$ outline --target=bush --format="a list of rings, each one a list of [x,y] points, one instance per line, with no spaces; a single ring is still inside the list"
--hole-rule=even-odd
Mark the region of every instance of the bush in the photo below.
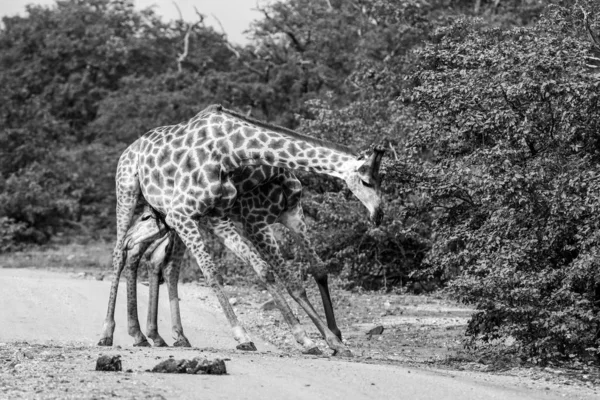
[[[405,94],[414,111],[416,128],[407,138],[407,150],[414,162],[407,162],[412,184],[425,194],[424,206],[430,211],[435,237],[424,262],[433,274],[450,275],[462,272],[449,288],[459,299],[475,304],[479,311],[470,324],[468,333],[473,340],[511,337],[517,340],[524,357],[537,364],[552,359],[587,358],[600,353],[600,195],[600,139],[599,81],[588,70],[584,57],[591,47],[582,31],[581,10],[555,7],[535,27],[509,29],[485,28],[479,20],[461,19],[435,33],[433,41],[420,51],[420,64],[411,78],[415,88]],[[565,19],[578,15],[578,26]]]

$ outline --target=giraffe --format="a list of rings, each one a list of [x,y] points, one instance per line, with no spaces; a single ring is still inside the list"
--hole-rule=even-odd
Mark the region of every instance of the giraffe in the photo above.
[[[116,289],[123,266],[125,236],[130,226],[136,203],[141,194],[152,208],[163,218],[166,225],[174,230],[202,268],[207,282],[214,290],[232,329],[234,338],[240,343],[237,348],[243,350],[257,349],[239,322],[215,275],[215,266],[205,249],[200,232],[200,223],[222,239],[227,247],[237,249],[237,253],[255,269],[271,294],[277,297],[277,286],[272,276],[277,275],[292,297],[307,313],[336,354],[347,355],[351,352],[323,322],[308,299],[302,283],[278,265],[269,265],[250,247],[244,242],[227,216],[237,195],[231,176],[239,167],[262,165],[327,174],[344,180],[349,188],[366,207],[373,222],[379,224],[382,218],[382,201],[379,186],[379,165],[384,151],[376,149],[368,159],[357,156],[351,149],[256,120],[217,105],[208,107],[186,122],[177,125],[155,128],[138,139],[124,151],[119,160],[116,177],[117,201],[117,239],[113,255],[113,266],[115,273],[111,290],[111,297],[116,295]],[[100,344],[110,345],[108,338],[114,330],[114,307],[109,307],[113,300],[109,297],[109,305]]]
[[[341,333],[336,324],[327,282],[328,276],[323,262],[314,250],[307,235],[307,228],[300,203],[302,188],[301,184],[291,172],[282,168],[268,167],[245,168],[231,178],[237,189],[260,181],[262,175],[271,176],[270,180],[248,192],[239,195],[229,214],[233,220],[242,224],[245,235],[262,254],[273,254],[276,262],[280,265],[284,263],[270,226],[278,221],[287,227],[302,247],[310,260],[312,266],[306,271],[313,276],[320,290],[329,329],[341,339]],[[164,235],[166,230],[163,224],[148,207],[128,231],[126,239],[128,252],[126,264],[128,293],[128,318],[129,334],[135,339],[134,346],[149,346],[148,341],[141,331],[138,319],[135,288],[135,279],[141,254],[145,252],[146,257],[151,260],[149,311],[147,326],[147,336],[153,340],[155,346],[167,346],[157,330],[158,284],[158,276],[163,267],[169,293],[173,334],[175,341],[174,346],[191,346],[183,333],[179,310],[177,287],[180,264],[185,248],[175,234]],[[304,348],[304,353],[313,354],[322,353],[308,337],[291,311],[283,313],[296,339]],[[279,308],[288,306],[277,301]]]

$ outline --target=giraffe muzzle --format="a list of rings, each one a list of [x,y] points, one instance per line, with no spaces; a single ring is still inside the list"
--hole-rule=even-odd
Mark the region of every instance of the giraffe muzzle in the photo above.
[[[377,207],[371,215],[371,222],[376,226],[380,226],[384,216],[383,211],[381,207]]]

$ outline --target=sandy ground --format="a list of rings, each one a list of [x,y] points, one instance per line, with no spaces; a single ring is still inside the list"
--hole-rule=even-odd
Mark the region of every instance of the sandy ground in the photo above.
[[[260,351],[249,353],[237,351],[227,323],[209,289],[196,285],[184,285],[181,291],[183,322],[187,337],[195,347],[191,349],[159,348],[134,348],[126,330],[124,290],[120,292],[116,318],[115,347],[102,348],[95,345],[99,338],[109,292],[109,282],[74,278],[69,274],[26,269],[0,269],[0,399],[26,398],[87,399],[119,398],[152,399],[337,399],[556,399],[598,399],[597,389],[556,384],[517,376],[506,376],[468,371],[453,371],[368,361],[363,359],[339,359],[327,356],[303,356],[298,352],[283,351],[257,337],[253,338]],[[169,357],[190,359],[197,356],[226,358],[228,376],[158,374],[146,371]],[[94,372],[96,360],[100,354],[121,355],[124,372]],[[164,297],[161,302],[159,329],[169,343],[168,305]],[[140,285],[140,316],[146,313],[147,290]]]

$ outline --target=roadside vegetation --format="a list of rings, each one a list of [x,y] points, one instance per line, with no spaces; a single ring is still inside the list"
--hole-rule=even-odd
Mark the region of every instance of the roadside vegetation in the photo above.
[[[114,172],[119,155],[126,146],[152,127],[185,121],[212,102],[363,151],[386,138],[391,143],[383,168],[387,215],[381,228],[370,227],[359,204],[348,197],[341,183],[326,177],[300,174],[305,190],[303,203],[317,250],[348,289],[419,292],[440,289],[476,309],[468,324],[466,345],[499,357],[509,357],[527,364],[563,363],[585,365],[600,364],[600,4],[593,0],[284,0],[263,7],[261,17],[249,28],[250,43],[242,47],[229,42],[225,34],[206,25],[202,10],[188,20],[163,21],[150,10],[136,11],[130,1],[64,0],[50,7],[30,6],[25,17],[4,17],[0,33],[0,251],[3,261],[22,250],[32,253],[32,246],[103,246],[112,241],[114,229]],[[229,279],[234,280],[243,268],[217,243],[206,237]]]

